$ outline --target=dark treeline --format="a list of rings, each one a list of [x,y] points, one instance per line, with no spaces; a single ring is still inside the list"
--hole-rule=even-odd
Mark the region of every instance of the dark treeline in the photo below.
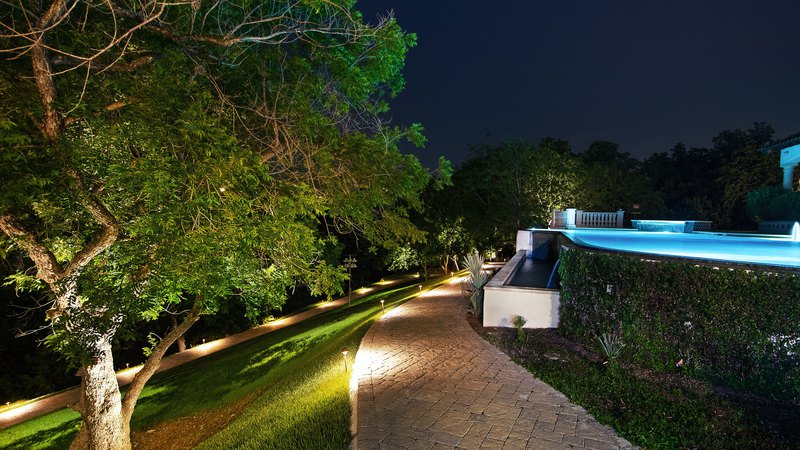
[[[428,232],[428,242],[394,254],[401,267],[411,261],[424,265],[449,267],[471,248],[508,255],[513,249],[516,230],[534,226],[547,227],[553,210],[572,207],[592,211],[626,210],[626,221],[633,219],[689,219],[713,221],[715,229],[725,230],[752,230],[757,226],[746,207],[748,193],[760,188],[778,185],[782,176],[777,153],[765,154],[759,150],[773,141],[774,131],[768,123],[755,123],[749,130],[724,130],[714,137],[710,148],[689,148],[679,143],[667,152],[657,153],[642,161],[621,150],[616,143],[601,141],[591,144],[588,149],[573,149],[567,141],[549,138],[537,142],[509,141],[494,145],[476,145],[470,157],[454,170],[450,184],[442,188],[431,187],[426,194],[426,209],[418,225]]]

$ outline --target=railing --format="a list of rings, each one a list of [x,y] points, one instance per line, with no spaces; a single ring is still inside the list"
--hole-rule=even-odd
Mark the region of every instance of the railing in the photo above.
[[[573,228],[577,227],[588,228],[622,228],[624,223],[624,211],[620,210],[613,212],[594,212],[584,211],[572,208],[569,208],[565,211],[553,210],[552,220],[550,226],[552,228]]]

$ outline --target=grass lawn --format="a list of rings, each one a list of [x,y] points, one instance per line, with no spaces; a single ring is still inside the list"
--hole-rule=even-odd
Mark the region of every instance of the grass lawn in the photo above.
[[[679,374],[657,374],[629,365],[608,369],[601,364],[598,350],[584,348],[562,337],[555,330],[526,330],[525,343],[518,343],[515,329],[480,328],[473,322],[473,327],[487,340],[505,352],[537,377],[563,393],[573,402],[584,407],[599,421],[615,428],[619,434],[634,444],[647,448],[798,448],[797,424],[799,419],[797,407],[781,412],[794,415],[776,420],[759,418],[753,408],[755,399],[749,398],[746,405],[728,395],[724,395],[710,386]],[[777,412],[787,405],[774,404],[773,409]]]
[[[197,430],[194,436],[179,434],[182,439],[202,439],[211,436],[202,448],[345,448],[350,440],[349,372],[359,343],[371,323],[381,315],[380,299],[384,299],[387,310],[419,294],[417,284],[407,287],[384,291],[353,301],[352,306],[330,311],[301,323],[274,332],[155,376],[145,389],[137,405],[132,422],[135,437],[157,431],[165,422],[175,424],[187,419],[191,425],[182,430]],[[79,424],[77,412],[61,410],[3,430],[0,434],[0,449],[67,448]],[[348,348],[348,372],[343,371],[342,347]],[[440,284],[443,278],[422,284],[425,288]],[[239,403],[233,418],[230,407]],[[211,424],[211,429],[202,429],[204,424]],[[227,415],[221,422],[218,415]],[[222,432],[214,434],[227,424]]]

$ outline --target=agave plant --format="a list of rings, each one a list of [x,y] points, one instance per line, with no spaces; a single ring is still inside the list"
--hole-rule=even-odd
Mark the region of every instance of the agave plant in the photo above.
[[[614,333],[603,333],[600,337],[596,337],[596,339],[606,357],[606,363],[609,363],[615,360],[620,354],[625,345],[619,335]]]
[[[469,272],[467,284],[464,290],[469,294],[470,307],[473,313],[478,317],[482,317],[483,303],[483,288],[490,278],[489,274],[482,270],[484,259],[477,251],[465,256],[463,262]]]

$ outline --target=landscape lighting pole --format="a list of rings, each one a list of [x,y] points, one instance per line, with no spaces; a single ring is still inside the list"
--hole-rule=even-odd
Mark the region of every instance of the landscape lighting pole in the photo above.
[[[348,255],[348,258],[344,259],[344,267],[348,269],[348,306],[351,303],[352,285],[351,269],[358,267],[356,264],[357,260],[350,255]]]

